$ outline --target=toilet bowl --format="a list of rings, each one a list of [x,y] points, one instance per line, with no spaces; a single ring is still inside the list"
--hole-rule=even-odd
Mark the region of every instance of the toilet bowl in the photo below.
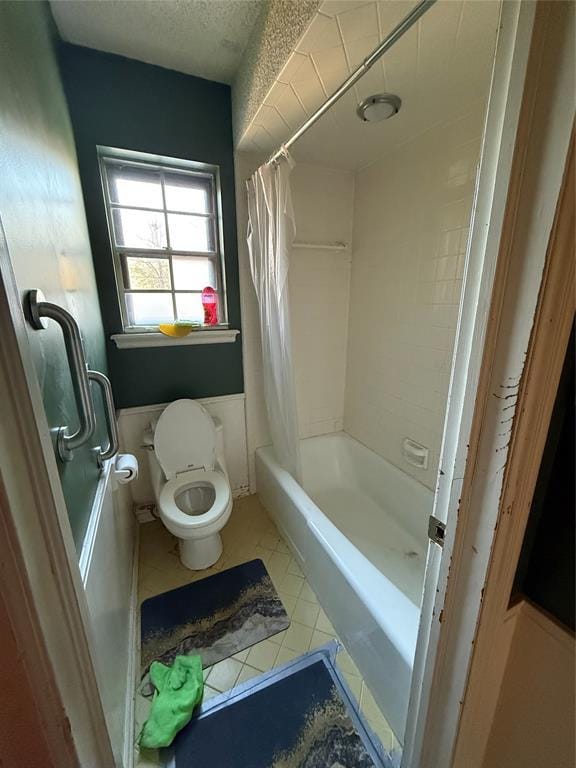
[[[170,404],[144,434],[144,442],[149,451],[149,463],[159,516],[165,526],[179,541],[180,560],[187,568],[198,570],[210,567],[218,560],[222,552],[222,543],[220,532],[230,517],[232,506],[232,496],[224,458],[223,428],[219,420],[214,420],[202,406],[193,400],[181,399]]]

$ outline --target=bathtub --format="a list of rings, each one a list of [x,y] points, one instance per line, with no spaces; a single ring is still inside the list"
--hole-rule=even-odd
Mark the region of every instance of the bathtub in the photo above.
[[[271,446],[256,450],[256,475],[258,492],[264,505],[290,544],[305,574],[340,637],[350,653],[399,741],[403,742],[427,551],[427,525],[433,502],[433,493],[345,433],[337,433],[301,440],[303,486],[299,485],[277,462]]]

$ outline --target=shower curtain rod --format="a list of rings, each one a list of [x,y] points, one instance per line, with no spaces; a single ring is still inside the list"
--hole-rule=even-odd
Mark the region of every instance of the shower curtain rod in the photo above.
[[[267,163],[274,163],[283,155],[284,151],[288,149],[318,121],[382,56],[386,52],[401,38],[437,0],[421,0],[358,67],[339,87],[294,133],[269,159]]]

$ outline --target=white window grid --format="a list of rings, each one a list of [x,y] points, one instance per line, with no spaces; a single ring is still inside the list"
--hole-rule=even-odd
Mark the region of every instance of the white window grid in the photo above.
[[[176,294],[202,294],[200,289],[176,289],[174,279],[173,256],[183,256],[187,258],[209,259],[213,262],[218,302],[219,322],[217,326],[206,326],[206,330],[228,328],[227,318],[222,223],[222,208],[219,170],[218,166],[190,161],[178,161],[168,158],[142,159],[147,156],[141,153],[98,147],[101,176],[121,314],[124,332],[158,331],[158,325],[136,325],[130,322],[126,295],[141,293],[155,293],[171,295],[174,318],[177,318]],[[183,215],[183,211],[171,210],[166,206],[165,181],[166,172],[210,180],[211,202],[211,211],[207,213],[194,213],[190,215],[209,219],[211,226],[211,232],[214,249],[205,251],[174,249],[170,246],[169,214]],[[158,172],[160,179],[163,208],[127,205],[113,202],[110,198],[107,175],[107,167],[113,165],[130,166]],[[123,209],[154,212],[163,215],[166,235],[167,247],[157,249],[151,248],[121,246],[116,243],[112,218],[113,209]],[[171,289],[142,289],[130,288],[128,284],[126,261],[128,257],[143,258],[150,257],[166,259],[169,265]]]

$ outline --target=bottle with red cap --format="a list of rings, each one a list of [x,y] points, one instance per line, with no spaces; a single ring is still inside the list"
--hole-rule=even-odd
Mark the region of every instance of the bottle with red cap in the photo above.
[[[203,289],[201,297],[204,311],[204,324],[206,325],[213,326],[218,324],[218,309],[217,294],[214,288],[208,286]]]

